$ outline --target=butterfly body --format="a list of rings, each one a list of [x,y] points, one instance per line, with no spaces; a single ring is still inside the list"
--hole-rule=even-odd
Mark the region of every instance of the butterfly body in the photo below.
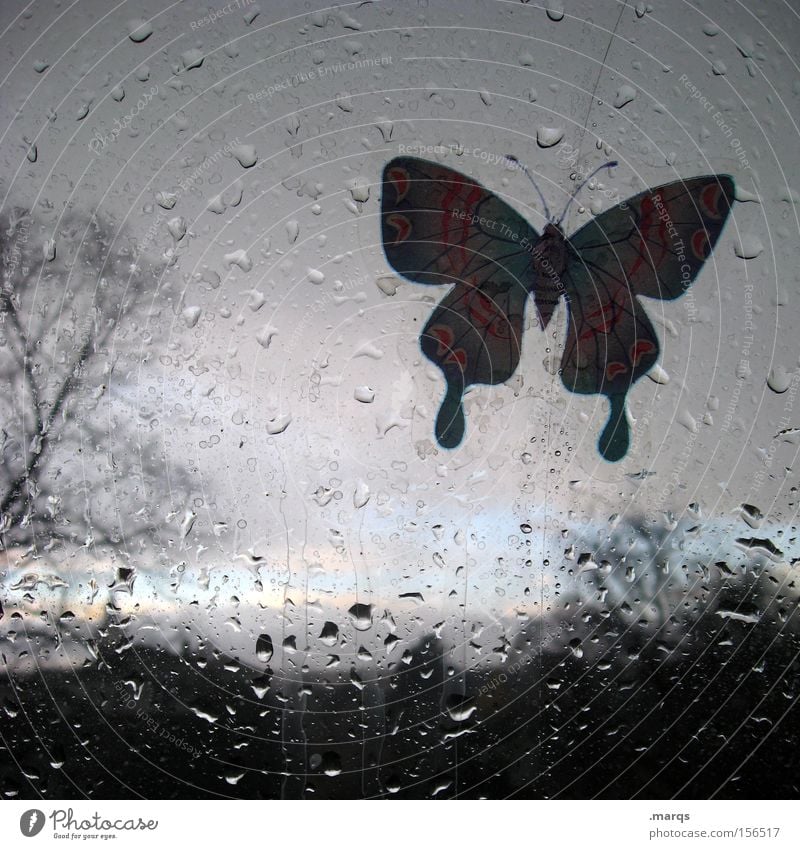
[[[595,218],[568,238],[557,221],[548,222],[540,235],[503,200],[463,174],[434,162],[399,156],[384,169],[382,200],[382,238],[387,259],[394,269],[416,283],[453,285],[430,317],[420,337],[423,353],[442,370],[447,388],[436,422],[436,437],[442,447],[453,448],[462,441],[466,425],[462,397],[471,384],[499,384],[511,378],[519,362],[527,301],[532,296],[541,328],[547,329],[560,297],[567,306],[567,335],[559,373],[566,388],[578,394],[604,394],[609,398],[610,416],[598,442],[601,455],[610,462],[623,458],[630,442],[624,399],[631,388],[658,360],[660,344],[638,296],[669,300],[682,296],[712,251],[730,211],[735,187],[728,175],[711,175],[647,190]]]

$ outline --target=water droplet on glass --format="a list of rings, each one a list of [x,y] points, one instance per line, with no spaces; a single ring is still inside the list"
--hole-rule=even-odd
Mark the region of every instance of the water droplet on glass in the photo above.
[[[263,663],[268,663],[271,659],[273,655],[273,643],[271,637],[267,634],[262,634],[257,638],[256,649],[256,655],[258,660]]]
[[[561,21],[564,17],[565,13],[562,0],[546,0],[545,5],[546,13],[549,19],[555,22]]]
[[[339,634],[339,628],[333,621],[326,621],[319,636],[320,642],[329,647],[333,646],[337,643]]]
[[[275,435],[283,433],[289,425],[292,419],[291,414],[278,415],[267,421],[266,427],[268,434]]]
[[[347,182],[347,187],[354,201],[361,203],[367,202],[370,195],[370,190],[368,181],[361,176]]]
[[[265,325],[256,335],[256,339],[259,345],[265,349],[269,348],[272,339],[278,332],[274,326],[270,325]]]
[[[128,33],[130,40],[136,43],[144,42],[153,32],[153,27],[151,22],[138,18],[128,22]]]
[[[781,394],[787,391],[790,387],[792,383],[794,374],[788,372],[784,367],[779,365],[774,367],[770,372],[767,381],[768,387],[774,392]]]
[[[240,249],[224,255],[223,260],[224,264],[229,268],[234,265],[235,265],[245,272],[249,272],[253,266],[253,262],[245,250]]]
[[[355,489],[353,499],[354,506],[359,509],[365,506],[368,502],[370,498],[370,492],[369,488],[365,482],[359,481]]]
[[[261,12],[260,8],[257,4],[249,7],[243,16],[243,19],[247,26],[251,25]]]
[[[205,57],[202,51],[197,48],[192,48],[181,53],[181,60],[185,70],[190,70],[202,66]]]
[[[655,364],[647,374],[650,379],[655,383],[663,385],[669,383],[670,379],[669,375],[660,364]]]
[[[698,433],[698,424],[694,417],[684,408],[678,412],[676,419],[677,421],[692,433]]]
[[[363,385],[355,388],[354,393],[354,399],[362,403],[367,404],[374,402],[375,397],[375,391],[368,386]]]
[[[562,140],[565,131],[563,127],[539,127],[537,130],[537,142],[541,148],[548,148],[557,144]]]
[[[175,194],[167,192],[157,192],[155,196],[157,204],[163,208],[168,210],[173,209],[177,201],[177,197]]]
[[[361,631],[369,630],[372,625],[372,620],[374,608],[369,604],[357,603],[349,607],[348,614],[356,630]]]
[[[752,234],[744,234],[734,243],[734,251],[737,257],[748,260],[756,258],[763,252],[764,248],[763,244],[759,238]]]
[[[636,95],[636,90],[631,85],[625,84],[618,89],[613,102],[615,108],[621,108],[635,99]]]
[[[178,216],[171,219],[167,222],[167,228],[171,236],[175,242],[179,242],[186,235],[187,229],[187,221],[182,217]]]
[[[196,326],[202,313],[200,306],[190,306],[183,309],[182,316],[184,322],[187,327],[192,328]]]
[[[253,145],[243,144],[238,144],[231,147],[231,152],[243,168],[249,168],[255,165],[258,159],[257,154]]]

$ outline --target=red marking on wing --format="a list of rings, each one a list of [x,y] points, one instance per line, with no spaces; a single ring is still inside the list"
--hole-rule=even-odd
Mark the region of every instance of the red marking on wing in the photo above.
[[[438,325],[427,330],[427,335],[433,337],[437,342],[437,355],[441,356],[449,351],[454,339],[454,334],[451,328],[443,325]]]
[[[393,243],[396,245],[407,239],[411,232],[412,227],[411,223],[407,217],[398,213],[393,213],[385,217],[386,223],[397,230],[397,234]]]
[[[612,362],[607,364],[606,371],[606,376],[609,381],[613,380],[618,376],[627,372],[628,368],[625,364],[618,362]]]
[[[483,326],[490,324],[495,318],[497,314],[497,308],[493,301],[483,293],[478,291],[470,299],[467,309],[474,323]]]
[[[699,198],[702,211],[707,217],[718,220],[722,218],[724,211],[720,209],[720,201],[723,196],[722,188],[714,183],[712,183],[702,190]]]
[[[473,324],[476,328],[483,328],[487,334],[500,339],[511,339],[512,329],[508,318],[495,301],[481,292],[476,292],[470,300],[467,309]]]
[[[453,350],[443,362],[447,364],[456,364],[460,366],[462,370],[466,368],[468,357],[466,351],[462,348]]]
[[[584,321],[589,325],[588,329],[583,331],[578,337],[581,342],[593,338],[597,333],[608,334],[620,320],[622,314],[620,305],[616,300],[617,292],[611,301],[601,304],[599,308],[589,313],[585,314]]]
[[[698,259],[705,260],[711,252],[711,248],[708,237],[708,234],[704,228],[695,232],[692,236],[690,241],[693,252]]]
[[[655,350],[655,346],[651,341],[642,339],[635,342],[630,349],[630,355],[631,361],[634,367],[637,367],[642,357],[653,352]]]
[[[410,176],[406,170],[398,167],[389,170],[387,173],[389,179],[392,183],[397,193],[395,204],[399,203],[406,195],[410,187]]]

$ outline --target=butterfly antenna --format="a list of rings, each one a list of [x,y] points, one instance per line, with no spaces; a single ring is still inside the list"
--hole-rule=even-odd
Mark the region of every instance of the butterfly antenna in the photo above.
[[[560,217],[556,223],[560,226],[568,210],[570,205],[575,199],[578,194],[586,184],[590,182],[596,174],[605,168],[610,169],[617,166],[618,162],[615,160],[598,166],[595,170],[582,181],[572,194],[565,207]]]
[[[526,166],[513,155],[506,155],[506,159],[508,160],[523,171],[533,185],[541,201],[547,220],[551,221],[551,214],[548,206],[543,194]]]

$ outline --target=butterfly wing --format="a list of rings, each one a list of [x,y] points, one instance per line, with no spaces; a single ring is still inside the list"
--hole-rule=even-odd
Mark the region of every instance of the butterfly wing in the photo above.
[[[685,293],[712,252],[730,212],[734,197],[734,181],[729,175],[709,175],[648,190],[596,217],[570,238],[564,284],[569,313],[567,339],[562,361],[562,379],[566,387],[577,394],[607,394],[611,408],[610,418],[600,438],[599,451],[607,461],[621,460],[628,450],[630,438],[624,400],[634,383],[656,364],[659,354],[659,340],[637,296],[672,300]]]
[[[531,252],[539,237],[527,222],[497,196],[468,177],[442,165],[410,157],[398,157],[384,168],[381,207],[382,235],[386,258],[395,270],[412,281],[425,284],[454,284],[425,326],[420,339],[424,355],[440,368],[446,380],[446,394],[437,418],[436,434],[439,444],[450,449],[461,442],[465,428],[462,400],[467,387],[477,383],[494,384],[504,382],[513,374],[519,362],[525,303],[533,283]]]

